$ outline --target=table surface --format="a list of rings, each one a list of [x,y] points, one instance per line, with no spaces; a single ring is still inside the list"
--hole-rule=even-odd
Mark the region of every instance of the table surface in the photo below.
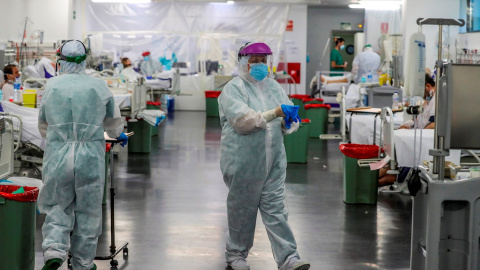
[[[351,108],[346,110],[347,112],[358,113],[363,113],[376,114],[380,114],[382,109],[383,108],[360,107],[362,108]],[[396,110],[392,110],[392,112],[401,112],[404,110],[400,109],[394,109]]]

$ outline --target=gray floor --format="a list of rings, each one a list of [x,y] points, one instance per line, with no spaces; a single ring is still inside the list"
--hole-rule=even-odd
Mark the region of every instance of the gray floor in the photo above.
[[[204,112],[175,112],[160,128],[160,137],[153,137],[151,154],[127,154],[123,148],[116,163],[117,198],[116,203],[117,245],[129,241],[130,253],[127,261],[118,255],[119,269],[169,269],[222,270],[226,268],[224,260],[225,233],[227,229],[226,208],[227,190],[223,182],[219,166],[221,128],[216,118],[206,118]],[[346,205],[342,200],[343,192],[343,160],[336,141],[323,142],[318,139],[310,139],[309,164],[289,164],[287,174],[287,203],[290,211],[289,220],[295,234],[301,256],[309,259],[313,270],[382,269],[405,269],[409,268],[411,208],[411,200],[408,196],[380,193],[377,206]],[[253,270],[271,270],[276,269],[266,233],[259,217],[254,246],[248,259]],[[105,212],[104,233],[101,237],[97,254],[108,254],[109,238],[109,214]],[[36,250],[36,269],[41,269],[43,264],[41,248],[41,227],[44,217],[40,215],[37,221]],[[96,261],[100,269],[110,269],[109,262]],[[65,265],[60,269],[67,269]]]

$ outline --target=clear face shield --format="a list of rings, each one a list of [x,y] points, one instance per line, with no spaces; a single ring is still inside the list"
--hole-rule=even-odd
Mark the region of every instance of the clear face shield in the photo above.
[[[248,74],[258,81],[262,81],[267,77],[271,78],[273,71],[272,65],[273,67],[273,59],[272,55],[260,54],[253,54],[247,55],[242,57],[240,63],[242,69],[245,75]]]

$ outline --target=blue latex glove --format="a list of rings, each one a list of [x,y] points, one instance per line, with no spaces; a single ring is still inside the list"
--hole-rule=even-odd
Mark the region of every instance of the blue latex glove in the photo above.
[[[128,137],[125,135],[126,134],[122,132],[120,136],[117,138],[116,139],[120,141],[121,141],[120,144],[123,148],[126,144],[127,146],[128,141]]]
[[[295,106],[282,104],[281,107],[283,112],[285,116],[284,118],[285,120],[285,126],[288,130],[291,126],[291,123],[295,122],[299,122],[302,120],[301,119],[298,114],[299,106]]]

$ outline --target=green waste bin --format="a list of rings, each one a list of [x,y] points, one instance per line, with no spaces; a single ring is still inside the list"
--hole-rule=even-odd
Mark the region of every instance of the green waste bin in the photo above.
[[[307,98],[311,98],[310,97],[309,95],[304,95],[296,94],[294,95],[290,95],[290,97],[294,105],[299,107],[298,115],[299,115],[301,119],[303,119],[307,118],[304,106],[303,99]]]
[[[306,118],[311,119],[310,132],[309,130],[310,137],[318,138],[321,134],[326,134],[328,129],[328,112],[330,109],[330,105],[320,104],[309,104],[305,105],[306,113]]]
[[[219,117],[219,113],[218,98],[221,93],[221,91],[205,91],[206,103],[206,113],[207,117]]]
[[[288,163],[307,163],[308,159],[308,148],[309,136],[310,120],[304,119],[300,124],[299,129],[295,132],[291,134],[284,136],[284,144]]]
[[[147,102],[147,110],[161,110],[161,103],[159,102]],[[151,136],[158,136],[159,132],[159,127],[157,126],[152,126],[150,125],[151,132]]]
[[[35,187],[23,187],[26,192],[19,194],[11,194],[21,187],[15,186],[4,185],[0,187],[0,270],[34,270],[35,262],[35,240],[36,216],[36,201],[39,193],[39,189]]]
[[[352,157],[351,153],[346,153],[351,156],[344,155],[344,202],[350,204],[377,204],[378,186],[378,177],[379,171],[377,170],[372,171],[369,167],[359,167],[358,162],[359,158]],[[350,147],[350,152],[355,151],[355,147],[359,146],[364,149],[359,149],[359,151],[373,152],[369,155],[365,155],[360,158],[375,158],[378,154],[378,146],[374,145],[365,145],[345,144],[340,146],[342,151],[345,155],[344,149],[342,150],[342,146]]]
[[[129,138],[128,145],[127,143],[129,153],[150,153],[151,149],[151,125],[145,121],[141,119],[132,119],[128,121],[128,128],[129,132],[134,132],[133,136]]]

